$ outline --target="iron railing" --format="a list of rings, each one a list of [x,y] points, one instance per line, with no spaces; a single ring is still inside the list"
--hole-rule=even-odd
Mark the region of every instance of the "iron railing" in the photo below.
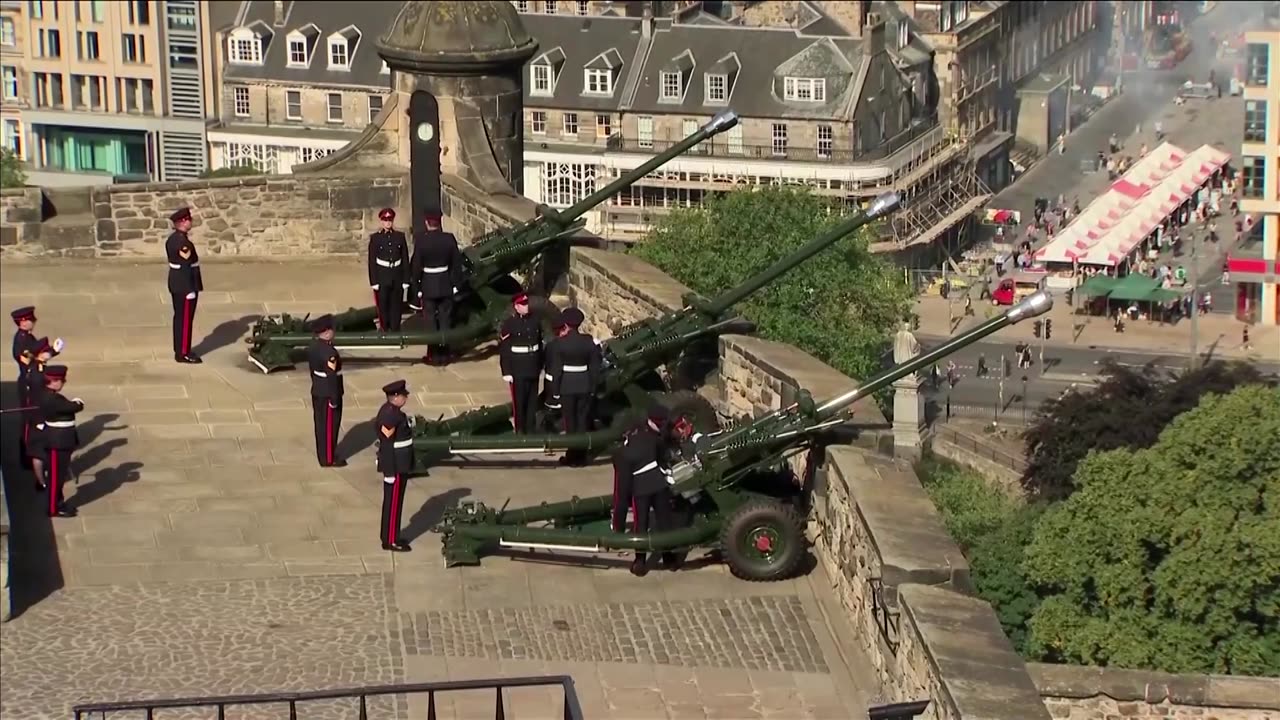
[[[414,695],[427,694],[427,720],[437,720],[436,694],[441,692],[493,690],[495,695],[494,720],[506,720],[506,706],[503,694],[505,689],[554,686],[559,685],[564,693],[563,720],[585,720],[570,676],[542,676],[374,686],[291,693],[275,693],[96,703],[78,705],[73,708],[76,720],[91,720],[95,718],[120,717],[119,713],[140,713],[148,720],[153,720],[157,711],[184,708],[216,708],[218,720],[225,720],[227,708],[250,705],[287,704],[289,720],[299,720],[299,703],[349,699],[358,700],[358,720],[369,720],[368,699],[391,695]]]
[[[947,442],[962,450],[1015,472],[1024,473],[1028,465],[1025,459],[1001,450],[982,440],[949,427],[939,427],[937,433],[936,440]],[[983,409],[987,413],[992,412],[988,409]]]

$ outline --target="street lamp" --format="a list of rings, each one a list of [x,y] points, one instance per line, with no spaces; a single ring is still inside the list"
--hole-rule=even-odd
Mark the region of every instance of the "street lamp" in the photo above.
[[[1027,403],[1027,390],[1028,376],[1024,374],[1021,379],[1022,381],[1022,391],[1021,395],[1022,403],[1022,417],[1023,423],[1025,426],[1027,419],[1026,415]]]

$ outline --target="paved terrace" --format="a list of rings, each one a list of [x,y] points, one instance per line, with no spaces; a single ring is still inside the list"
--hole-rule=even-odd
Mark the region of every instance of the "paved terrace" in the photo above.
[[[13,514],[18,616],[0,630],[4,679],[0,715],[27,720],[66,717],[73,702],[145,697],[255,692],[506,675],[571,674],[590,718],[846,718],[875,698],[865,659],[852,650],[820,570],[809,577],[766,586],[739,583],[717,564],[634,579],[621,558],[591,569],[494,557],[478,568],[445,570],[436,535],[425,534],[445,505],[463,496],[520,504],[607,491],[607,468],[518,470],[439,468],[410,483],[404,521],[415,552],[396,556],[380,551],[377,530],[381,493],[366,423],[382,400],[380,386],[401,375],[415,392],[410,409],[430,416],[506,400],[494,357],[437,369],[417,365],[348,367],[343,447],[352,464],[343,470],[315,467],[306,371],[265,376],[249,368],[241,338],[253,317],[262,313],[331,311],[368,303],[362,265],[348,262],[207,263],[196,330],[205,365],[173,364],[163,263],[5,263],[1,305],[36,304],[42,333],[67,339],[68,395],[85,399],[72,499],[81,516],[50,521],[41,515],[28,476],[15,468],[14,443],[5,440],[5,472]],[[560,717],[551,693],[521,691],[507,718]],[[483,717],[492,694],[442,696],[441,717]],[[425,707],[400,701],[382,717],[425,717]],[[354,717],[353,706],[329,705],[306,717]],[[12,405],[13,364],[5,362],[6,407]]]

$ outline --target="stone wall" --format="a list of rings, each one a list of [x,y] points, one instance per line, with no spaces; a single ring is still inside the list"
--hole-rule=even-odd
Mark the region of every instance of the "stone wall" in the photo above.
[[[1280,678],[1243,677],[1214,675],[1183,675],[1105,668],[1093,668],[1032,663],[1027,668],[1052,716],[1064,720],[1118,720],[1158,718],[1200,718],[1210,720],[1280,720]]]
[[[23,188],[0,190],[0,256],[7,256],[11,254],[25,254],[25,248],[38,246],[40,228],[43,217],[43,192],[38,188]]]

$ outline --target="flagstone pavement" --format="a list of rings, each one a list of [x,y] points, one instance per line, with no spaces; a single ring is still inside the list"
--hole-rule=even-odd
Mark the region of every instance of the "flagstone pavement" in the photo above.
[[[68,493],[80,517],[50,520],[41,515],[29,477],[16,466],[14,413],[5,414],[4,468],[12,519],[16,618],[0,627],[0,716],[26,719],[67,718],[74,702],[332,688],[385,683],[549,674],[570,674],[588,718],[847,718],[860,713],[878,695],[873,673],[837,610],[822,572],[776,584],[742,584],[714,563],[635,579],[620,556],[586,567],[507,557],[487,559],[480,568],[446,569],[431,527],[444,507],[462,497],[519,504],[605,491],[608,468],[439,468],[409,484],[404,535],[414,541],[414,552],[395,556],[380,551],[377,528],[382,488],[373,466],[371,419],[387,381],[404,376],[414,391],[410,409],[432,417],[507,399],[493,358],[473,359],[442,370],[406,363],[349,364],[341,451],[352,459],[344,470],[315,466],[306,372],[263,375],[247,364],[242,338],[252,319],[264,313],[332,311],[369,304],[360,261],[354,259],[322,262],[207,262],[196,330],[203,366],[172,363],[164,265],[117,262],[4,263],[0,299],[5,309],[36,304],[40,334],[65,338],[69,396],[83,398],[82,447],[73,463],[79,480]],[[540,690],[506,691],[508,718],[559,717],[559,694]],[[494,697],[491,691],[439,696],[440,718],[492,717]],[[421,698],[371,704],[372,717],[427,717]],[[356,717],[353,705],[334,702],[305,706],[301,717]],[[13,365],[1,363],[6,407],[13,407]],[[286,717],[277,706],[227,717]]]

